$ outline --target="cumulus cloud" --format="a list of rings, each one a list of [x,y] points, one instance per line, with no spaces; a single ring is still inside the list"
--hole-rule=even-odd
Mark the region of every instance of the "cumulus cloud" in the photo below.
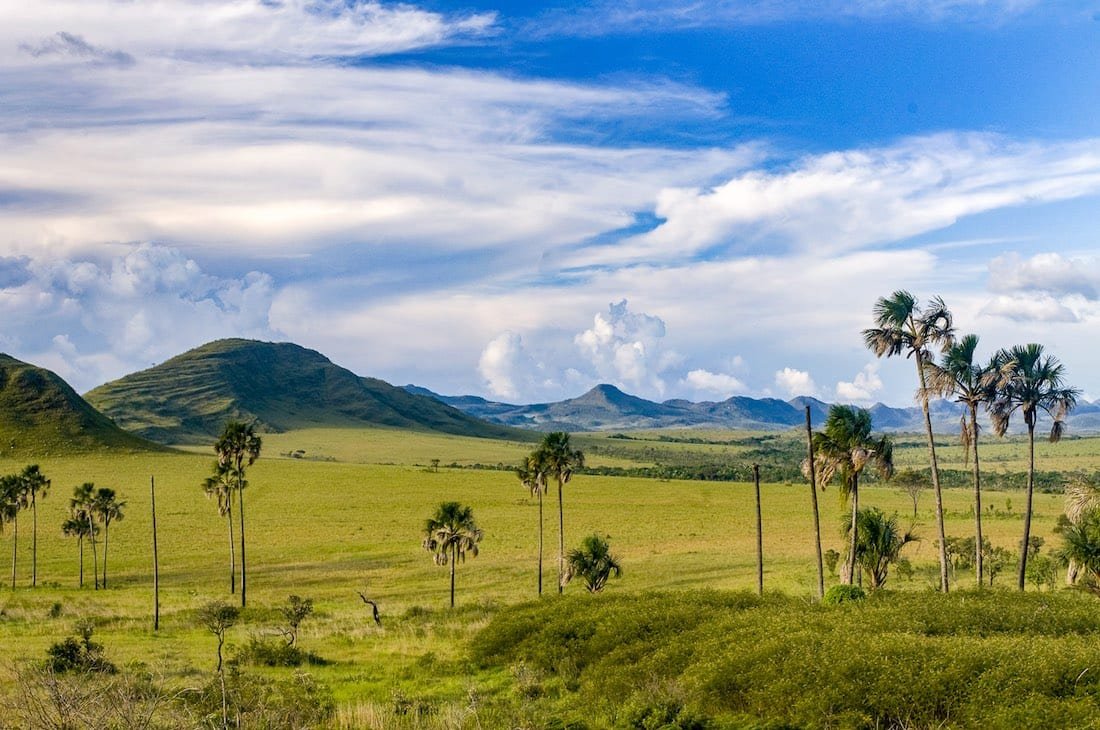
[[[1004,318],[1024,322],[1077,322],[1081,320],[1074,311],[1053,297],[1047,294],[1038,294],[1030,296],[996,296],[980,309],[980,314]]]
[[[1067,258],[1058,253],[1046,252],[1025,259],[1015,252],[994,258],[989,265],[989,288],[996,292],[1013,293],[1038,292],[1054,297],[1077,295],[1096,302],[1100,285],[1100,267],[1095,259]]]
[[[522,339],[519,335],[511,332],[504,332],[491,340],[482,351],[478,364],[478,370],[492,394],[506,398],[514,399],[520,396],[521,386],[527,386],[537,366],[533,359],[528,355],[523,346]],[[523,389],[529,392],[528,388]]]
[[[747,386],[739,379],[733,375],[722,373],[716,373],[703,369],[696,369],[688,372],[683,379],[682,383],[697,393],[715,394],[724,399],[736,394],[741,394],[748,391]]]
[[[663,394],[666,386],[659,375],[676,356],[663,350],[661,342],[665,335],[665,322],[658,317],[629,311],[627,299],[610,304],[607,313],[596,313],[592,327],[576,335],[574,342],[582,355],[592,367],[599,378],[638,390]]]
[[[835,389],[837,401],[848,403],[865,404],[872,402],[875,398],[875,394],[883,390],[883,383],[878,374],[879,365],[878,361],[871,361],[849,382],[843,381],[838,382]]]
[[[815,396],[819,393],[816,385],[808,372],[788,367],[785,367],[775,373],[775,385],[790,397],[805,396]]]

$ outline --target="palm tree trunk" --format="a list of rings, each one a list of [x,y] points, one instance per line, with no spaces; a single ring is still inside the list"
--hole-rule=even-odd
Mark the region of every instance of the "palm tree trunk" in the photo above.
[[[850,537],[848,568],[848,585],[854,585],[858,579],[861,583],[861,576],[858,575],[856,568],[857,535],[858,527],[858,475],[856,475],[853,481],[851,497],[852,497],[852,507]]]
[[[31,494],[32,516],[32,588],[36,587],[37,579],[37,519],[36,496],[36,492],[32,490]]]
[[[230,583],[231,595],[235,594],[236,582],[236,574],[235,551],[234,536],[231,505],[231,494],[230,492],[228,503],[227,515],[229,542],[230,568]]]
[[[12,562],[11,585],[11,589],[14,591],[16,587],[17,549],[18,535],[18,519],[16,514],[13,519],[13,543]]]
[[[243,609],[246,605],[246,572],[244,514],[243,501],[243,485],[238,484],[239,520],[240,552],[241,556],[240,567],[241,580],[240,582],[241,592],[241,605]]]
[[[95,526],[90,510],[88,516],[88,521],[90,533],[90,537],[93,553],[93,565],[94,589],[99,590],[99,579],[98,556],[94,535],[94,530]]]
[[[1024,530],[1022,539],[1018,573],[1018,590],[1025,591],[1025,576],[1030,538],[1030,531],[1033,503],[1034,473],[1034,416],[1028,419],[1029,455],[1026,507],[1024,517]]]
[[[817,574],[818,581],[817,586],[817,599],[822,600],[824,593],[824,583],[823,560],[821,544],[820,521],[818,501],[816,490],[816,477],[812,436],[811,411],[810,406],[806,406],[805,410],[808,445],[808,457],[814,525]]]
[[[109,520],[105,519],[104,534],[103,553],[104,559],[102,569],[102,585],[105,590],[107,587],[107,575],[108,555],[109,533]]]
[[[538,595],[541,597],[543,590],[543,550],[544,544],[543,525],[544,521],[543,516],[543,494],[541,489],[538,489],[539,522],[538,537]]]
[[[763,578],[764,574],[763,565],[762,518],[761,505],[759,465],[754,463],[752,466],[755,490],[756,512],[756,548],[757,570],[757,591],[759,596],[763,596]]]
[[[559,522],[559,550],[558,573],[558,591],[559,595],[563,593],[564,561],[564,537],[563,514],[563,499],[562,494],[563,488],[563,484],[559,476],[558,484]]]
[[[983,558],[982,511],[980,481],[980,473],[978,451],[978,438],[977,409],[976,405],[970,405],[971,415],[971,435],[974,465],[973,464],[974,484],[976,545],[975,564],[977,585],[980,589],[983,584]]]
[[[457,558],[457,546],[452,544],[452,552],[450,564],[450,608],[454,609],[455,601],[455,565]]]
[[[83,541],[83,537],[79,535],[78,540],[79,568],[79,587],[82,588],[84,584],[84,564]]]
[[[940,567],[941,592],[947,593],[949,588],[948,565],[942,495],[928,400],[926,379],[923,366],[924,358],[923,350],[917,349],[915,358],[918,371],[920,387],[920,398],[924,417],[929,450],[932,480],[935,498],[938,538],[938,546]]]

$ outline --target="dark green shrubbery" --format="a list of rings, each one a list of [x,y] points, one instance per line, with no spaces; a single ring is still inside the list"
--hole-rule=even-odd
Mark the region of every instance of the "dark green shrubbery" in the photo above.
[[[304,651],[298,647],[277,639],[272,640],[252,637],[237,655],[237,661],[248,664],[275,667],[298,667],[303,664],[318,665],[328,664],[326,660],[308,651]]]
[[[866,597],[866,593],[860,586],[842,584],[838,584],[830,587],[826,592],[822,601],[823,605],[835,605],[843,603],[862,600]]]
[[[91,640],[94,629],[92,621],[82,620],[76,626],[77,636],[71,636],[53,644],[47,650],[46,668],[55,673],[78,672],[94,672],[112,674],[116,672],[116,668],[104,655],[104,646]]]
[[[1100,716],[1100,606],[1093,597],[1072,592],[1034,594],[987,590],[983,592],[879,594],[867,597],[858,611],[839,611],[798,599],[770,596],[764,599],[742,593],[696,592],[600,597],[578,596],[505,608],[473,641],[474,660],[488,666],[523,667],[525,704],[550,716],[614,727],[1084,727]]]

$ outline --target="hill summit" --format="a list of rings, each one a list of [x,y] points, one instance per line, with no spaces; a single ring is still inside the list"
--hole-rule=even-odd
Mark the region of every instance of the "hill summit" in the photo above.
[[[83,399],[61,378],[51,371],[21,361],[0,353],[0,451],[6,456],[20,456],[37,457],[45,455],[113,449],[124,451],[145,451],[160,447],[123,430]]]
[[[342,427],[385,426],[425,430],[480,437],[516,438],[517,431],[479,420],[434,399],[406,392],[378,379],[361,377],[335,364],[320,353],[292,343],[274,343],[243,339],[222,339],[197,347],[154,367],[99,386],[86,394],[86,399],[129,431],[162,443],[205,443],[217,436],[228,419],[255,421],[260,430],[275,432],[318,426]]]

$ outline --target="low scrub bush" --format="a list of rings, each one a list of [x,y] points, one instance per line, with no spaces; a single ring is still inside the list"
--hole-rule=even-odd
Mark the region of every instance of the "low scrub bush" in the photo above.
[[[240,663],[272,667],[298,667],[304,664],[314,665],[318,666],[328,664],[326,660],[312,653],[303,650],[278,639],[264,639],[257,637],[252,637],[249,641],[240,651],[236,658]]]
[[[823,605],[837,605],[843,603],[862,600],[866,597],[866,593],[860,586],[842,584],[838,584],[830,587],[826,592],[822,600]]]

